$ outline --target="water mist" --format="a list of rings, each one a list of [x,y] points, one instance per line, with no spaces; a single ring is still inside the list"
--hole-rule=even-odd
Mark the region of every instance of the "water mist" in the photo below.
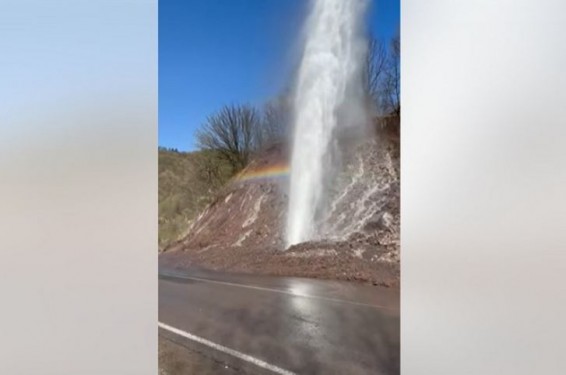
[[[364,15],[368,5],[366,0],[314,0],[306,23],[304,48],[298,74],[294,97],[294,131],[291,163],[290,196],[287,217],[286,238],[287,246],[315,239],[317,235],[317,218],[326,209],[325,195],[328,185],[332,183],[331,177],[339,161],[337,142],[338,135],[360,126],[365,119],[362,71],[367,44],[363,37]]]

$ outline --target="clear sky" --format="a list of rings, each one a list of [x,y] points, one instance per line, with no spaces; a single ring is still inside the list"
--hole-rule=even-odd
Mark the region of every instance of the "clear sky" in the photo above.
[[[298,38],[308,1],[302,0],[159,0],[159,145],[184,150],[191,150],[195,148],[193,140],[195,131],[208,115],[226,104],[261,104],[278,93],[291,78],[290,73],[291,67],[297,63]],[[380,39],[387,40],[397,32],[399,25],[399,0],[373,0],[368,20],[371,33]]]

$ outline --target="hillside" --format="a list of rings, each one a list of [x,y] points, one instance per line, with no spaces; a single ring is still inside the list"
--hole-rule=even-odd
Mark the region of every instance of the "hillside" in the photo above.
[[[379,129],[378,134],[361,142],[346,139],[340,140],[344,156],[344,164],[329,196],[330,210],[317,224],[320,235],[317,240],[284,249],[285,210],[287,205],[287,182],[284,170],[288,160],[288,155],[283,145],[274,145],[257,155],[247,168],[217,191],[214,198],[185,229],[182,239],[167,248],[160,258],[161,263],[177,267],[184,267],[195,264],[209,268],[248,272],[367,281],[382,285],[399,285],[399,148],[398,127]],[[189,212],[194,214],[196,207]]]
[[[214,154],[201,151],[189,153],[160,148],[158,154],[159,174],[158,178],[159,232],[159,249],[161,250],[173,242],[181,238],[187,229],[194,217],[214,199],[220,187],[224,185],[231,175],[231,168]]]

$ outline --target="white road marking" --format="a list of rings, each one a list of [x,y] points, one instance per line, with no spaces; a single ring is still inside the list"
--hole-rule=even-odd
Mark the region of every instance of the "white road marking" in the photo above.
[[[397,311],[397,309],[385,306],[352,301],[344,300],[335,298],[304,294],[299,294],[284,290],[262,287],[244,284],[227,282],[203,278],[189,276],[173,275],[161,274],[161,276],[183,279],[187,279],[212,283],[231,286],[235,287],[239,287],[263,291],[273,292],[278,293],[299,297],[315,299],[326,301],[349,304],[368,307],[393,311]]]
[[[161,322],[158,322],[158,326],[161,328],[188,339],[207,346],[211,348],[233,356],[237,358],[253,364],[257,366],[271,371],[278,374],[285,375],[297,375],[297,374],[274,365],[254,357],[226,347],[203,338],[184,331]]]

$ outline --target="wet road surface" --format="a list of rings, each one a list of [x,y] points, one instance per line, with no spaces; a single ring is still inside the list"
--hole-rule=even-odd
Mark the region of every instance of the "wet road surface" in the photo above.
[[[202,358],[204,363],[198,373],[206,373],[206,363],[212,363],[210,373],[269,374],[398,374],[400,349],[399,306],[398,290],[352,283],[305,279],[227,274],[201,270],[179,271],[160,269],[159,284],[159,337],[175,347],[175,354],[168,357]],[[178,373],[192,373],[180,369]]]

